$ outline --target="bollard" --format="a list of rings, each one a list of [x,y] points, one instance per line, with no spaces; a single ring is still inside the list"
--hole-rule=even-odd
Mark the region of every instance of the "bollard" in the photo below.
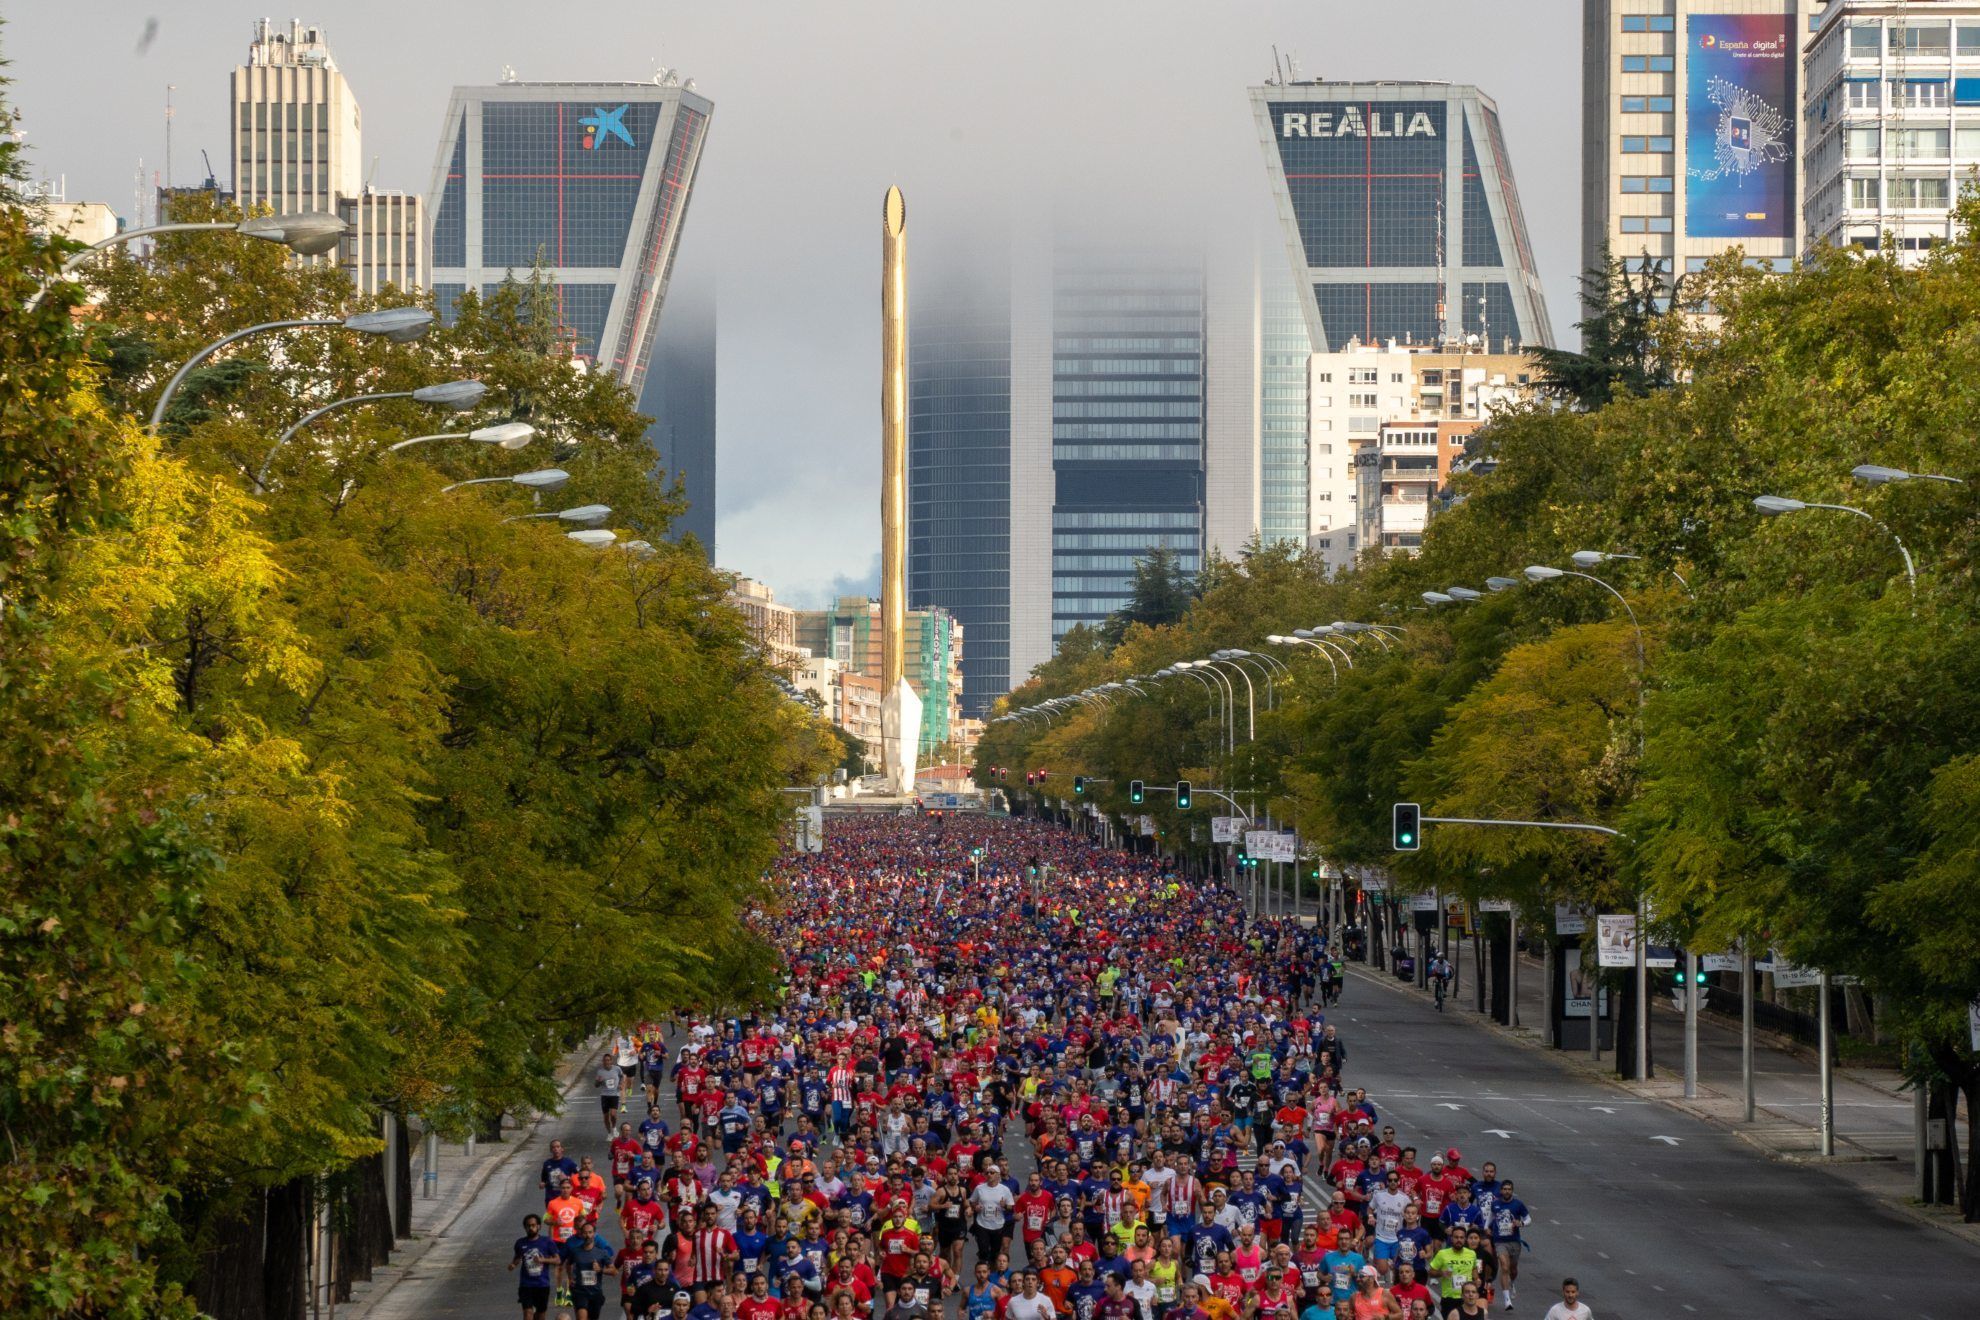
[[[437,1167],[439,1144],[437,1131],[429,1130],[424,1137],[424,1170],[422,1182],[422,1199],[434,1199],[437,1195],[439,1177]]]

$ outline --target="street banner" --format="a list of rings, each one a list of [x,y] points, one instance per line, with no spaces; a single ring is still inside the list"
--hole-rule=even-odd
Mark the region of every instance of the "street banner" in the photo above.
[[[1424,912],[1435,913],[1438,909],[1438,898],[1434,890],[1413,894],[1410,899],[1410,908],[1412,912]]]
[[[1243,818],[1235,816],[1216,816],[1211,819],[1212,843],[1227,844],[1237,841],[1239,832],[1238,826]]]
[[[1260,855],[1266,860],[1277,862],[1296,862],[1298,858],[1297,836],[1289,832],[1267,832],[1265,836],[1265,851]]]
[[[1359,887],[1365,893],[1388,893],[1392,887],[1390,877],[1384,872],[1367,871],[1361,874],[1358,880]]]
[[[1794,966],[1780,960],[1777,954],[1773,971],[1776,988],[1801,988],[1819,985],[1820,973],[1818,969]]]
[[[1149,837],[1155,835],[1155,823],[1152,816],[1143,814],[1138,819],[1139,835]]]
[[[1481,899],[1477,905],[1479,913],[1511,913],[1514,909],[1513,901],[1509,899]]]
[[[1742,965],[1742,956],[1734,951],[1725,953],[1709,953],[1700,955],[1700,966],[1702,971],[1707,973],[1722,972],[1738,972]]]
[[[1253,858],[1263,859],[1266,855],[1270,840],[1275,832],[1263,830],[1249,830],[1244,832],[1244,849],[1247,855]]]
[[[1598,965],[1604,968],[1634,967],[1637,935],[1636,916],[1632,914],[1601,914],[1597,916]]]
[[[1567,904],[1561,903],[1555,905],[1554,913],[1556,933],[1561,936],[1586,934],[1588,927],[1585,914]]]

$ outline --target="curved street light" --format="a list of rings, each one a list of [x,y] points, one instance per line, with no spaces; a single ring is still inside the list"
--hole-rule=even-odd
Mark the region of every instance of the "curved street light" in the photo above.
[[[414,445],[440,440],[465,439],[481,443],[495,445],[505,450],[516,450],[527,446],[536,433],[531,424],[511,421],[478,428],[465,432],[437,433],[413,437],[388,446],[387,452],[396,452]]]
[[[447,493],[464,487],[485,484],[511,484],[537,491],[552,491],[560,488],[569,481],[569,474],[562,469],[548,468],[507,475],[470,479],[443,487],[441,493]]]
[[[512,516],[501,520],[505,523],[524,520],[541,519],[554,519],[576,524],[595,524],[601,522],[612,513],[611,507],[601,504],[587,504],[556,511]]]
[[[113,246],[124,245],[141,238],[170,233],[205,231],[232,231],[242,236],[281,243],[302,256],[320,255],[336,249],[348,228],[340,217],[326,212],[302,212],[275,216],[262,216],[240,221],[166,223],[126,230],[100,241],[67,258],[57,275],[43,284],[27,302],[26,310],[33,310],[52,287],[86,261]]]
[[[1353,655],[1351,650],[1337,641],[1333,640],[1334,632],[1331,626],[1324,625],[1318,628],[1306,629],[1297,629],[1292,635],[1292,640],[1329,649],[1339,655],[1347,664],[1349,668],[1353,668]]]
[[[1939,474],[1913,473],[1905,470],[1876,464],[1861,464],[1852,469],[1852,476],[1873,485],[1902,483],[1915,480],[1957,484],[1966,484],[1965,479]]]
[[[1611,561],[1643,561],[1643,556],[1629,553],[1588,550],[1577,550],[1569,558],[1578,568],[1589,569]],[[1665,568],[1667,572],[1675,579],[1688,596],[1693,594],[1687,580],[1673,568]]]
[[[1249,671],[1234,661],[1225,660],[1220,663],[1231,664],[1234,670],[1244,681],[1247,691],[1247,742],[1255,741],[1255,687],[1252,683]],[[1209,657],[1192,662],[1195,668],[1208,670],[1214,674],[1222,676],[1225,672],[1217,667],[1220,662],[1216,657]],[[1223,680],[1228,683],[1228,677]]]
[[[260,323],[226,335],[201,349],[178,368],[161,393],[148,422],[148,429],[156,431],[176,390],[192,370],[222,348],[253,335],[292,328],[341,328],[399,343],[410,342],[422,336],[434,322],[433,313],[418,307],[397,307],[357,313],[343,318],[299,318]]]
[[[1267,644],[1280,645],[1304,645],[1316,650],[1328,661],[1333,679],[1337,684],[1339,677],[1339,667],[1331,653],[1318,642],[1293,636],[1271,635],[1266,638]]]
[[[358,404],[397,399],[411,399],[416,402],[463,411],[474,408],[486,394],[487,386],[478,380],[464,379],[415,388],[411,390],[360,394],[334,401],[309,412],[280,434],[252,477],[257,490],[265,490],[267,473],[279,451],[295,435],[315,421],[333,411]]]
[[[614,543],[617,539],[616,533],[608,529],[594,528],[587,528],[565,533],[566,538],[579,544],[590,547],[598,547]]]
[[[1771,516],[1811,509],[1817,509],[1846,512],[1865,519],[1890,536],[1902,556],[1911,590],[1915,593],[1916,585],[1915,567],[1910,553],[1895,533],[1872,515],[1861,509],[1845,505],[1802,501],[1774,495],[1762,495],[1754,498],[1753,505],[1761,514]]]
[[[1485,580],[1487,588],[1493,592],[1500,592],[1519,585],[1518,580],[1513,578],[1501,576],[1492,576]]]

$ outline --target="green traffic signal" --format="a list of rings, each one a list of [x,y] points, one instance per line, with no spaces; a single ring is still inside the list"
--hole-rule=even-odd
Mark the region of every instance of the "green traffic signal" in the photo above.
[[[1392,848],[1397,851],[1414,851],[1420,848],[1420,805],[1415,803],[1395,803],[1392,812]]]
[[[1073,779],[1073,788],[1076,795],[1084,795],[1085,791],[1086,781],[1085,777],[1076,775]]]
[[[1136,779],[1129,782],[1129,800],[1132,805],[1141,805],[1144,801],[1144,786],[1143,781]]]
[[[1175,788],[1176,807],[1180,811],[1189,810],[1191,805],[1191,782],[1186,780],[1177,782]]]

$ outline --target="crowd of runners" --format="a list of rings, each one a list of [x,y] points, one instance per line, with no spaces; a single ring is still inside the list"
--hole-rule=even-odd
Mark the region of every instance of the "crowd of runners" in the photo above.
[[[513,1258],[525,1320],[602,1320],[613,1292],[624,1316],[706,1320],[1419,1320],[1514,1309],[1528,1212],[1511,1177],[1385,1123],[1371,1098],[1352,1084],[1351,1043],[1325,1015],[1342,981],[1321,932],[1289,921],[1249,921],[1235,895],[1036,821],[952,815],[833,819],[823,853],[786,856],[760,930],[785,959],[778,1007],[736,1019],[641,1025],[614,1041],[597,1071],[602,1120],[597,1156],[552,1145],[542,1164],[543,1213],[529,1215]],[[1548,1320],[1589,1320],[1570,1279]]]

